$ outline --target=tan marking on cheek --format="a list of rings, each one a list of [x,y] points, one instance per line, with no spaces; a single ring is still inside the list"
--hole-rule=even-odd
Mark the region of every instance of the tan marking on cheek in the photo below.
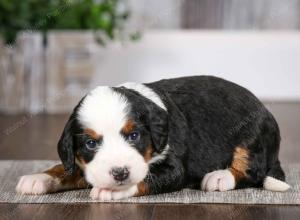
[[[122,129],[122,132],[125,134],[130,134],[134,129],[135,125],[133,120],[129,119],[125,124]]]
[[[152,145],[150,144],[146,149],[144,155],[143,155],[145,162],[147,162],[152,159],[153,149]]]
[[[146,183],[142,181],[143,182],[141,182],[137,184],[138,192],[133,196],[141,196],[148,195],[149,193],[149,185]]]
[[[76,162],[81,169],[85,168],[86,163],[83,158],[79,153],[77,150],[76,157]]]
[[[96,133],[93,129],[88,128],[84,130],[84,134],[86,134],[93,138],[95,140],[99,140],[102,136],[101,135]]]
[[[238,146],[240,147],[236,147],[233,156],[233,158],[230,169],[231,172],[235,178],[236,182],[237,182],[242,179],[247,178],[247,171],[249,168],[249,153],[248,149]]]

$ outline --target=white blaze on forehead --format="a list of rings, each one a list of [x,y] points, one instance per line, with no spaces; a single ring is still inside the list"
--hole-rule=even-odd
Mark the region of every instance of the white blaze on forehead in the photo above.
[[[158,95],[150,88],[143,84],[136,83],[132,82],[129,82],[119,85],[120,87],[122,86],[128,89],[130,89],[134,90],[143,96],[150,100],[161,108],[165,110],[166,111],[167,109],[162,101]]]
[[[126,99],[126,98],[109,87],[100,86],[90,92],[84,99],[78,112],[78,118],[82,125],[88,128],[92,129],[97,133],[103,135],[108,131],[113,132],[111,133],[119,132],[126,122],[127,120],[127,114],[129,110],[129,104]]]

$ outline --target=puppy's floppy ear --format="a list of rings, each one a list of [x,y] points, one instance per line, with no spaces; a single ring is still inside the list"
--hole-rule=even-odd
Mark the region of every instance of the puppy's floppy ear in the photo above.
[[[74,144],[74,129],[75,117],[74,112],[70,117],[64,129],[57,146],[59,156],[63,164],[65,169],[69,174],[73,174],[75,171],[75,163]]]
[[[168,140],[168,115],[166,111],[153,103],[149,103],[147,104],[148,114],[148,122],[151,134],[152,141],[157,152],[162,152],[166,145]]]

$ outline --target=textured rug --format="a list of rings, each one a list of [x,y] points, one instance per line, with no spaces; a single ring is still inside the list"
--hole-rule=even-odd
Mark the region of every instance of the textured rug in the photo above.
[[[205,192],[198,190],[185,189],[181,191],[172,193],[141,197],[137,197],[115,201],[112,202],[127,203],[225,203],[248,204],[300,204],[300,164],[290,164],[292,165],[283,166],[287,177],[287,181],[292,187],[288,192],[272,192],[261,189],[252,189],[234,190],[226,192]],[[56,161],[16,161],[2,160],[0,163],[0,203],[71,203],[96,202],[89,198],[89,189],[62,192],[39,196],[25,195],[19,195],[14,190],[19,177],[21,175],[34,173],[42,171],[59,162]]]

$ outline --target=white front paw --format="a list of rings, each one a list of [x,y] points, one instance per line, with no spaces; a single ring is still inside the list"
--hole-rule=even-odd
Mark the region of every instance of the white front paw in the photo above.
[[[24,194],[32,194],[36,195],[40,194],[44,194],[52,191],[55,183],[54,178],[49,175],[42,173],[40,174],[26,175],[21,177],[16,187],[16,191],[19,193]]]
[[[235,188],[235,179],[231,172],[228,170],[216,170],[218,171],[211,172],[206,174],[203,179],[201,185],[201,189],[207,191],[225,191],[230,190]]]
[[[100,200],[104,201],[107,200],[111,200],[112,198],[112,192],[111,190],[103,189],[95,187],[93,187],[90,193],[90,197],[94,200]]]
[[[90,193],[90,197],[94,200],[108,201],[109,200],[117,200],[127,198],[134,196],[137,191],[137,186],[135,185],[125,190],[117,191],[106,189],[99,188],[97,187],[93,187]]]

